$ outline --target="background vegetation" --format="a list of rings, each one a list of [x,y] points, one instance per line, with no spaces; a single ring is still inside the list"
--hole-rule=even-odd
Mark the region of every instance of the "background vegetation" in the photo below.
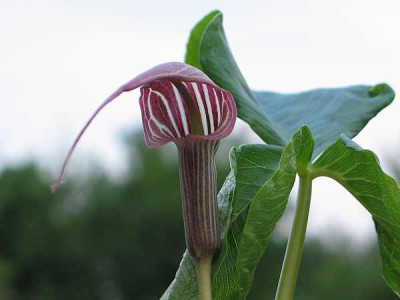
[[[166,147],[156,150],[149,150],[145,148],[141,134],[131,134],[127,141],[131,153],[129,175],[115,183],[98,169],[74,179],[68,178],[67,184],[54,196],[50,191],[51,177],[33,163],[18,167],[4,169],[0,175],[0,300],[62,300],[66,299],[143,300],[157,299],[171,282],[185,248],[179,189],[178,172],[175,152]],[[376,244],[364,249],[353,250],[346,247],[344,241],[337,241],[338,248],[326,247],[317,240],[307,240],[297,291],[298,300],[330,299],[369,300],[382,300],[397,299],[380,278],[380,261]],[[258,269],[250,300],[273,299],[286,244],[285,237],[274,236]],[[218,163],[220,187],[229,170],[226,155],[226,144]]]

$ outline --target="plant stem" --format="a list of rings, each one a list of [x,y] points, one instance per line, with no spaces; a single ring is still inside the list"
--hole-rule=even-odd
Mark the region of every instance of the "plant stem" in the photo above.
[[[312,186],[312,179],[308,172],[304,174],[300,175],[299,187],[296,210],[295,217],[293,222],[292,229],[289,239],[282,269],[276,295],[275,300],[294,300],[295,290],[298,274],[301,261],[306,231],[310,205]]]
[[[206,258],[202,258],[196,259],[196,266],[197,278],[199,294],[199,300],[212,300],[211,279],[211,264],[212,258],[210,257],[204,257]]]

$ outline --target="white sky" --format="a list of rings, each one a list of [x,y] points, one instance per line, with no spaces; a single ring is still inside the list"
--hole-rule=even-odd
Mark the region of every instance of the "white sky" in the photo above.
[[[84,122],[100,102],[117,87],[141,72],[159,63],[183,60],[187,38],[193,25],[208,12],[216,8],[221,9],[225,17],[224,23],[229,42],[239,66],[252,88],[273,90],[283,92],[295,92],[318,87],[330,87],[388,82],[396,91],[400,91],[400,0],[368,1],[364,0],[318,1],[146,1],[117,0],[111,1],[88,1],[2,0],[0,11],[0,88],[2,93],[0,115],[0,168],[31,159],[39,159],[44,166],[53,168],[60,164],[73,138]],[[121,97],[104,111],[89,130],[80,144],[69,170],[70,174],[88,165],[81,159],[90,157],[92,161],[102,161],[111,173],[123,172],[125,155],[122,147],[121,134],[124,130],[141,125],[137,91]],[[315,180],[309,228],[309,235],[324,235],[328,239],[333,231],[346,231],[354,244],[367,240],[375,234],[369,214],[339,185],[326,179]],[[387,155],[396,156],[400,148],[400,100],[377,116],[355,140],[361,145],[376,152],[380,158],[384,168],[388,166]]]

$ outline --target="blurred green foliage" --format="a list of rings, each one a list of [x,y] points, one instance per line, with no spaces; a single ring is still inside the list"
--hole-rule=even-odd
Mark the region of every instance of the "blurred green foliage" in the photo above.
[[[158,299],[171,282],[185,248],[176,157],[175,150],[170,145],[154,151],[145,148],[141,135],[133,134],[128,140],[130,152],[129,175],[117,181],[113,181],[96,168],[88,175],[77,178],[67,178],[67,183],[54,196],[50,191],[51,177],[33,164],[3,170],[0,176],[0,300],[7,300],[95,300],[143,300]],[[341,246],[335,249],[327,248],[316,240],[306,243],[297,292],[297,300],[337,299],[361,300],[383,300],[396,299],[395,295],[386,287],[380,276],[380,264],[376,245],[370,248],[354,251]],[[285,241],[276,235],[270,244],[257,272],[250,300],[273,299],[285,248]],[[219,153],[219,187],[228,173],[227,148],[226,144]]]

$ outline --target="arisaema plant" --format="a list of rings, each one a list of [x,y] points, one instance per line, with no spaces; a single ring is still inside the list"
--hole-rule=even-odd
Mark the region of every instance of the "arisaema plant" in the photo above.
[[[79,134],[65,160],[60,177],[54,188],[59,187],[66,166],[77,143],[86,129],[100,110],[122,93],[141,87],[140,103],[145,140],[148,147],[154,148],[171,141],[178,146],[182,199],[187,248],[174,279],[160,299],[167,300],[199,299],[204,300],[245,300],[250,290],[257,265],[267,246],[269,237],[286,208],[289,196],[298,175],[299,181],[296,210],[276,294],[276,300],[292,300],[295,296],[295,288],[301,260],[314,179],[323,176],[333,179],[347,189],[370,213],[375,223],[382,261],[383,278],[392,290],[400,297],[400,189],[395,180],[383,172],[375,154],[360,147],[352,140],[375,115],[393,101],[394,93],[390,86],[381,83],[373,86],[361,85],[331,89],[318,89],[296,94],[283,94],[267,91],[251,91],[232,56],[222,25],[222,13],[213,11],[202,19],[192,30],[187,46],[186,63],[169,63],[160,65],[138,76],[121,87],[101,104]],[[229,155],[231,171],[217,197],[214,156],[220,140],[230,134],[233,129],[236,117],[243,119],[266,144],[244,145],[232,149]]]

